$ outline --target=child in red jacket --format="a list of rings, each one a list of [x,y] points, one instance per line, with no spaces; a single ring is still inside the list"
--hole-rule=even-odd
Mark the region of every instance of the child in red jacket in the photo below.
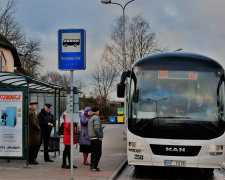
[[[70,167],[70,140],[71,140],[70,137],[70,123],[67,123],[66,120],[66,115],[64,114],[63,113],[64,125],[63,142],[65,146],[63,153],[63,162],[61,167],[64,168],[69,169]],[[73,144],[76,144],[76,138],[75,123],[73,125]],[[69,163],[69,167],[66,163],[66,158],[68,158]],[[74,164],[73,168],[77,168]]]

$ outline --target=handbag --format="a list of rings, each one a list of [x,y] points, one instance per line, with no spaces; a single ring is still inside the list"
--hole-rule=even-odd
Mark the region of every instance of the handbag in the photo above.
[[[58,133],[59,135],[63,135],[64,133],[64,122],[62,122],[59,129]]]

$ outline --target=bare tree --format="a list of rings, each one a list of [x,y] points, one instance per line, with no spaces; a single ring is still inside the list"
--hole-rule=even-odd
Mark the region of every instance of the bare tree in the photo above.
[[[114,68],[105,63],[101,63],[97,65],[92,75],[92,79],[94,80],[95,90],[97,94],[95,94],[103,99],[107,99],[111,91],[112,86],[115,80],[116,80],[117,74]]]
[[[15,0],[8,0],[6,3],[5,7],[2,7],[0,4],[0,33],[4,36],[16,47],[20,47],[24,45],[24,42],[25,38],[23,33],[22,33],[20,25],[18,23],[14,17],[15,9],[15,4],[16,6]]]
[[[41,60],[42,58],[40,54],[40,41],[38,40],[29,39],[31,40],[27,41],[23,47],[23,48],[20,49],[20,58],[23,70],[29,75],[33,77],[38,78],[38,77],[40,73],[40,69],[42,65],[41,64]]]
[[[151,31],[150,23],[141,16],[139,15],[134,17],[130,20],[131,19],[126,18],[126,37],[125,41],[126,47],[126,62],[123,62],[122,41],[122,25],[123,21],[122,17],[118,17],[115,21],[113,26],[112,27],[112,31],[111,38],[112,42],[108,45],[106,47],[102,56],[102,59],[106,60],[109,64],[119,71],[125,70],[124,69],[124,63],[126,63],[126,68],[131,69],[133,63],[140,58],[141,58],[149,54],[159,51],[165,50],[161,48],[157,45],[155,33]]]
[[[53,72],[48,72],[41,76],[41,80],[45,81],[49,83],[55,84],[67,87],[71,86],[70,85],[70,76],[68,74],[62,73],[64,74],[56,72],[52,71]],[[74,82],[74,86],[77,87],[80,92],[86,91],[85,90],[85,86],[86,88],[85,82],[84,84],[81,80],[77,80]]]
[[[42,58],[40,54],[40,49],[41,45],[40,40],[31,39],[27,40],[19,24],[16,20],[14,16],[15,15],[15,11],[16,1],[14,0],[8,0],[3,8],[2,2],[2,4],[0,4],[0,33],[4,36],[16,47],[21,59],[22,69],[20,72],[24,73],[33,77],[37,78],[40,72],[39,73],[39,69],[41,66],[41,60]]]
[[[117,76],[117,72],[113,67],[108,65],[107,63],[101,62],[102,63],[98,64],[92,74],[92,76],[94,88],[93,93],[94,91],[95,96],[100,97],[100,100],[101,98],[103,105],[103,109],[105,113],[106,111],[107,99],[109,96],[112,90],[112,88]]]
[[[41,80],[45,81],[49,83],[55,84],[63,86],[69,86],[70,82],[68,74],[62,74],[57,72],[51,71],[53,72],[48,72],[42,76],[41,75]]]
[[[141,16],[137,16],[133,18],[132,19],[132,23],[129,24],[127,44],[127,58],[130,59],[128,66],[129,67],[138,59],[139,59],[149,54],[156,52],[157,46],[155,33],[151,31],[150,24]]]

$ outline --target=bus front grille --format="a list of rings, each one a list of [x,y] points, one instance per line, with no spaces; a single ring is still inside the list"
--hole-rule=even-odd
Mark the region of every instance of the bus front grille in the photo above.
[[[202,146],[185,146],[169,145],[160,145],[150,144],[150,147],[153,153],[153,154],[157,155],[174,156],[197,156],[199,154],[201,147]]]

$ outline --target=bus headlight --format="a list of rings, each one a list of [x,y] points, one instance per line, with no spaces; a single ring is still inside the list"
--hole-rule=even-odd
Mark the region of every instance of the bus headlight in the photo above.
[[[223,153],[223,145],[210,145],[208,148],[208,153],[209,151],[210,155],[214,156],[217,155],[222,155]]]
[[[143,147],[143,145],[141,143],[137,142],[130,142],[128,143],[129,147],[137,148],[138,149],[142,149]]]
[[[131,152],[141,153],[141,150],[139,149],[129,149],[130,153]]]

